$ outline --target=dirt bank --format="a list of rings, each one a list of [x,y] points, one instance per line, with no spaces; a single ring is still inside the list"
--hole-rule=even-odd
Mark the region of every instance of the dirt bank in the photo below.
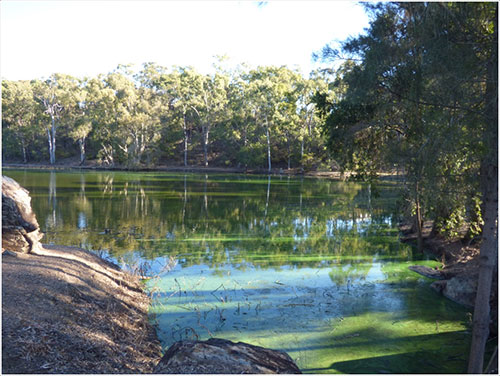
[[[478,259],[480,243],[477,240],[465,239],[466,229],[453,238],[447,238],[433,231],[433,221],[425,221],[422,230],[424,250],[432,255],[441,262],[441,270],[450,276],[461,272],[464,268],[468,268],[468,272],[476,271],[478,267]],[[402,222],[399,227],[401,233],[400,240],[403,242],[407,242],[416,244],[417,240],[417,234],[413,231],[409,222]]]
[[[41,169],[51,169],[59,170],[66,169],[112,171],[152,171],[175,172],[213,173],[228,173],[251,174],[269,174],[268,169],[251,169],[232,167],[218,167],[212,166],[208,167],[202,166],[189,166],[163,165],[159,165],[151,167],[138,167],[132,168],[118,165],[114,166],[103,166],[91,161],[87,162],[83,165],[76,163],[63,161],[52,165],[44,163],[32,163],[28,164],[16,163],[3,163],[2,168],[18,168]],[[284,169],[276,168],[271,171],[271,175],[287,175],[294,176],[299,175],[319,177],[340,178],[340,172],[305,171],[299,168],[289,169]]]
[[[154,330],[147,318],[149,299],[144,293],[137,278],[120,271],[118,267],[80,248],[56,246],[45,246],[40,254],[22,254],[6,252],[2,254],[2,373],[150,373],[161,357],[161,347]]]
[[[231,167],[215,167],[193,166],[158,165],[153,167],[148,167],[130,168],[123,166],[118,166],[112,167],[99,165],[93,161],[89,161],[82,165],[78,163],[61,161],[54,165],[50,165],[45,163],[31,163],[27,164],[19,163],[3,163],[2,167],[7,169],[10,168],[17,168],[61,170],[67,169],[84,170],[113,171],[151,171],[174,172],[209,173],[231,173],[246,174],[269,175],[268,169],[250,169]],[[273,175],[296,176],[303,176],[336,179],[346,179],[351,174],[347,173],[343,175],[338,171],[306,171],[300,168],[285,169],[277,168],[273,168],[270,174]],[[396,173],[387,172],[382,172],[377,175],[383,179],[398,177]]]

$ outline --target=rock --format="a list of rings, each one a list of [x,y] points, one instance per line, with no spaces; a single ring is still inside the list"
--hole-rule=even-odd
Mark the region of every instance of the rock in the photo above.
[[[155,368],[153,373],[160,374],[253,374],[274,373],[297,374],[302,373],[291,358],[284,352],[256,346],[241,342],[235,343],[228,340],[212,338],[206,341],[182,341],[174,343],[168,350]]]
[[[39,229],[39,225],[33,212],[31,206],[31,199],[27,190],[22,187],[14,180],[3,175],[2,180],[2,248],[6,250],[23,253],[35,253],[43,247],[39,242],[43,235]]]
[[[433,269],[429,267],[420,265],[413,265],[408,267],[411,270],[426,277],[436,279],[444,279],[444,277],[441,272],[441,271]]]
[[[442,294],[446,297],[462,305],[469,307],[474,307],[477,288],[477,275],[459,275],[447,280],[436,281],[431,284],[431,288]]]
[[[477,288],[478,275],[459,275],[452,278],[446,283],[446,286],[443,291],[443,295],[448,298],[460,304],[470,307],[474,307]]]
[[[446,280],[438,280],[440,281],[436,281],[431,284],[430,287],[440,294],[442,294],[445,288],[448,281]]]

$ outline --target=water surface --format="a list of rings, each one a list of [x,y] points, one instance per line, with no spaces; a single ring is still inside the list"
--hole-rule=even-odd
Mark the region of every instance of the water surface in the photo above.
[[[468,323],[470,314],[463,308],[437,295],[428,286],[431,281],[407,270],[411,264],[438,265],[433,261],[413,254],[412,248],[398,241],[397,184],[387,182],[376,185],[303,178],[210,174],[138,173],[112,172],[52,172],[21,170],[4,170],[4,174],[12,177],[30,191],[34,210],[45,235],[44,242],[79,246],[92,250],[153,276],[147,286],[153,297],[152,318],[158,325],[158,334],[165,348],[177,340],[219,337],[284,350],[295,360],[304,373],[465,373],[469,338]]]

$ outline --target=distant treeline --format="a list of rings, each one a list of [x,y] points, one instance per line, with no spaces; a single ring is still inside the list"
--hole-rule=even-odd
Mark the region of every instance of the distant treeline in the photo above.
[[[319,72],[312,73],[310,80],[285,67],[266,66],[250,70],[241,65],[231,69],[223,69],[223,59],[219,59],[212,75],[201,74],[191,67],[165,67],[146,62],[138,73],[133,74],[128,66],[120,65],[111,73],[89,78],[78,78],[63,74],[54,74],[45,80],[19,81],[3,80],[2,85],[2,108],[3,158],[8,161],[37,162],[47,161],[53,164],[62,159],[92,159],[105,166],[150,167],[160,164],[216,166],[233,166],[268,169],[272,167],[313,169],[330,162],[321,133],[313,99],[317,93],[327,94],[327,78]]]

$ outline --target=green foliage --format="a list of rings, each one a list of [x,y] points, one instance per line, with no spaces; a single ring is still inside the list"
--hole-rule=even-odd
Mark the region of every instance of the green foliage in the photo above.
[[[297,167],[303,160],[307,167],[318,165],[324,159],[326,154],[312,97],[316,91],[325,92],[325,84],[321,76],[306,80],[296,72],[284,67],[261,67],[251,70],[239,65],[231,71],[220,58],[214,75],[204,75],[189,67],[163,67],[153,63],[145,63],[137,74],[133,74],[128,66],[120,65],[111,73],[82,79],[56,73],[45,81],[3,81],[2,102],[3,108],[4,158],[8,160],[21,158],[42,160],[47,158],[47,141],[54,158],[78,156],[83,164],[85,159],[97,159],[98,163],[113,166],[117,164],[133,168],[160,163],[175,164],[213,164],[223,166],[246,166],[250,168],[264,168],[268,167],[267,152],[273,165]]]
[[[254,145],[242,146],[238,151],[236,155],[236,162],[246,167],[253,167],[264,168],[266,163],[266,149],[264,144],[259,143]]]
[[[2,83],[2,149],[3,155],[13,155],[26,162],[30,159],[32,146],[34,146],[37,132],[41,132],[37,120],[37,108],[32,87],[28,81],[16,81],[18,82],[4,80]]]
[[[478,197],[473,197],[472,201],[473,201],[472,209],[473,211],[471,215],[470,214],[471,221],[470,219],[469,235],[472,237],[479,235],[481,233],[484,222],[481,212],[481,205],[482,203],[480,198]]]
[[[357,176],[369,178],[381,170],[398,170],[404,173],[407,188],[406,195],[409,211],[413,210],[418,224],[425,217],[436,220],[437,228],[448,234],[454,234],[467,222],[474,233],[478,228],[479,221],[473,197],[477,197],[479,190],[478,180],[480,163],[486,152],[482,140],[487,124],[485,113],[487,107],[486,88],[488,68],[494,47],[492,28],[495,18],[496,5],[492,3],[379,3],[365,5],[372,17],[371,26],[365,35],[345,41],[341,50],[349,59],[338,69],[329,93],[317,94],[315,98],[330,151],[343,170],[353,171]],[[335,59],[340,54],[327,46],[323,51],[325,57]]]
[[[448,216],[444,218],[438,217],[436,220],[435,226],[440,233],[448,237],[455,237],[459,235],[458,229],[465,224],[466,216],[465,207],[461,206],[450,212],[452,213],[448,215]]]

